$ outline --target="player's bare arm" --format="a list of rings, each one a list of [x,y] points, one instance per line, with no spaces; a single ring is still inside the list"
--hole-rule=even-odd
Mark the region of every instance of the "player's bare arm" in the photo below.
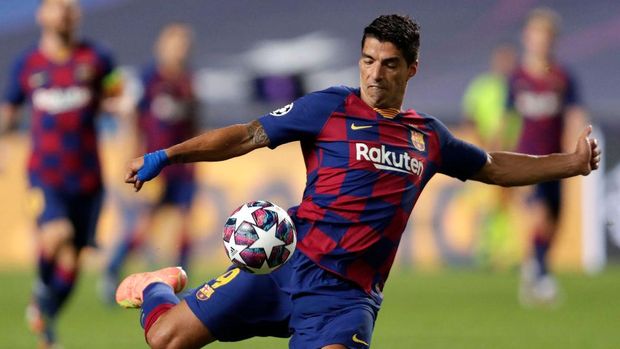
[[[234,125],[209,131],[176,145],[164,150],[165,155],[160,153],[164,160],[159,160],[162,168],[169,163],[185,163],[205,161],[221,161],[240,156],[245,154],[253,150],[269,145],[269,139],[263,127],[259,121],[255,120],[249,123]],[[133,184],[136,191],[139,191],[145,181],[154,177],[158,172],[148,178],[139,178],[139,171],[147,169],[145,165],[145,157],[135,158],[129,164],[125,182]]]
[[[0,134],[1,134],[9,130],[15,122],[17,118],[18,112],[18,107],[14,105],[7,103],[3,103],[5,104],[0,105]]]
[[[598,169],[601,155],[597,140],[590,137],[592,126],[588,126],[583,131],[577,141],[575,149],[572,153],[560,153],[541,156],[537,156],[508,152],[490,152],[486,163],[480,171],[471,178],[477,181],[504,186],[514,186],[527,185],[581,175],[587,175],[592,171]]]

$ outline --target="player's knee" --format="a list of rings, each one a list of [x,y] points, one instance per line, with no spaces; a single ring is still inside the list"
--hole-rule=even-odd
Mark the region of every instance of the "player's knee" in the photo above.
[[[70,271],[76,271],[78,267],[78,251],[72,244],[66,243],[58,250],[57,256],[56,261],[57,259],[57,264],[65,270]]]
[[[52,256],[56,254],[62,246],[72,241],[74,232],[71,223],[65,219],[59,219],[46,223],[41,227],[40,240],[43,253],[49,256]]]
[[[168,326],[161,324],[155,323],[149,330],[146,334],[146,340],[149,346],[153,349],[169,349],[173,348],[172,344],[174,341],[175,334],[173,330]]]
[[[159,320],[149,330],[146,334],[146,339],[149,346],[153,349],[178,349],[187,348],[183,335],[179,330],[163,321]]]

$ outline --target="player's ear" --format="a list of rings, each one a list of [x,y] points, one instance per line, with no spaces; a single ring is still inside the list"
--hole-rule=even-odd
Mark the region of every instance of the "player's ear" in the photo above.
[[[418,62],[416,59],[416,61],[409,65],[408,70],[408,78],[411,78],[416,75],[418,67]]]

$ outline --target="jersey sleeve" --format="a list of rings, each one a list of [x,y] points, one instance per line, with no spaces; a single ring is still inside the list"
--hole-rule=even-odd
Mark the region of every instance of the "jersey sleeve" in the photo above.
[[[154,72],[154,67],[150,65],[141,71],[140,78],[140,82],[141,92],[136,106],[138,111],[141,115],[147,111],[150,103],[149,92],[149,86],[153,78]]]
[[[116,62],[112,54],[108,50],[98,47],[97,49],[100,59],[101,79],[102,89],[105,96],[117,96],[121,94],[123,82],[122,73],[116,66]]]
[[[568,106],[578,106],[582,104],[581,96],[580,96],[578,84],[573,74],[567,72],[567,84],[565,98],[565,104]]]
[[[487,153],[480,148],[457,138],[450,132],[444,124],[435,119],[434,127],[439,137],[440,144],[441,162],[438,172],[464,181],[471,177],[481,169],[487,161]]]
[[[262,125],[270,141],[269,147],[273,149],[280,145],[294,141],[312,139],[318,135],[334,110],[343,103],[349,92],[342,88],[333,87],[328,89],[308,94],[281,108],[259,118],[258,120]]]
[[[14,105],[19,105],[23,103],[26,97],[26,92],[23,88],[20,79],[25,62],[24,57],[19,57],[14,63],[10,70],[8,84],[7,84],[3,98],[4,102]]]
[[[515,94],[515,90],[514,86],[515,86],[514,80],[515,82],[515,78],[514,76],[510,76],[508,80],[505,106],[507,111],[511,111],[515,110],[515,98],[516,98]]]

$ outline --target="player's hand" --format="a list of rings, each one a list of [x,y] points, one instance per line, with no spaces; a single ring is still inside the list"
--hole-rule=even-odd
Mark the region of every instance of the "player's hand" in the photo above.
[[[169,164],[169,161],[166,153],[163,149],[158,151],[146,154],[142,157],[131,160],[128,165],[128,171],[125,177],[125,182],[133,185],[136,192],[139,191],[145,182],[150,180],[158,175],[165,166]]]
[[[592,171],[598,169],[601,157],[601,151],[598,145],[598,141],[594,138],[590,137],[592,130],[592,125],[588,125],[582,132],[577,142],[575,153],[578,159],[579,169],[579,174],[584,175],[588,175]]]

